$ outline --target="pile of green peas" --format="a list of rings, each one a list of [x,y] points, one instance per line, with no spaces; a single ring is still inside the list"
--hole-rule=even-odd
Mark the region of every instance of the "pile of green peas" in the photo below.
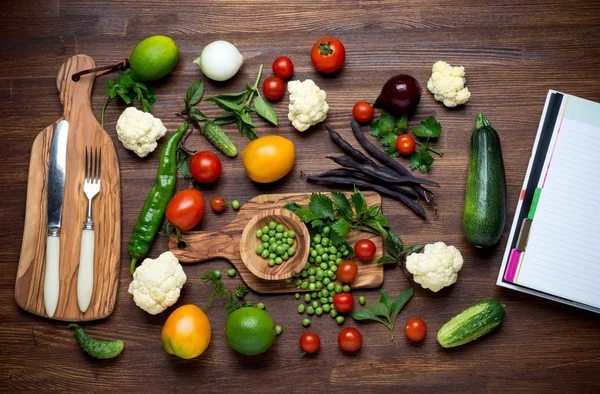
[[[294,230],[287,230],[283,224],[278,224],[274,221],[270,221],[266,226],[256,231],[256,237],[260,239],[263,243],[256,248],[256,253],[266,259],[268,259],[268,266],[272,267],[281,264],[295,254],[296,250],[293,246],[295,241],[296,233]]]

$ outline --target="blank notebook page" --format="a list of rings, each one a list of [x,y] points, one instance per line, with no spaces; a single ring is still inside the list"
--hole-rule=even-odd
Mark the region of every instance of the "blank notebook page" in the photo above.
[[[600,307],[600,128],[564,117],[561,125],[531,228],[523,260],[516,278],[516,283],[570,300],[587,304],[596,307]]]

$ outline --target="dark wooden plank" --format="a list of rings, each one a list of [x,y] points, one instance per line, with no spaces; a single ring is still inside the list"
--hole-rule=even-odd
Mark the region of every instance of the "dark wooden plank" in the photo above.
[[[0,375],[7,390],[94,390],[138,391],[142,388],[219,391],[243,390],[249,392],[314,390],[443,392],[599,392],[600,383],[600,318],[592,314],[494,286],[507,234],[493,250],[481,254],[468,246],[462,234],[462,214],[470,132],[477,112],[485,112],[501,135],[507,173],[509,225],[512,218],[547,89],[552,88],[600,102],[600,2],[579,0],[479,1],[368,0],[308,1],[143,1],[24,0],[3,2],[0,6],[0,143],[4,165],[0,175],[0,236],[4,242],[0,252],[0,326],[3,342],[0,352]],[[296,341],[303,330],[293,297],[248,295],[251,300],[263,300],[276,321],[285,329],[270,352],[254,358],[241,357],[228,348],[222,330],[226,317],[220,300],[208,312],[213,328],[213,341],[203,356],[187,362],[165,354],[158,338],[167,313],[151,317],[134,305],[128,292],[127,241],[149,187],[153,184],[161,146],[144,160],[125,150],[115,136],[114,125],[124,105],[112,102],[107,111],[106,130],[115,142],[122,175],[122,218],[121,277],[113,316],[88,327],[91,334],[104,338],[122,338],[127,347],[119,359],[101,363],[82,354],[65,325],[27,314],[14,303],[14,287],[23,230],[29,153],[34,137],[45,126],[55,121],[62,113],[54,83],[59,66],[70,56],[84,52],[100,66],[127,57],[138,41],[151,34],[170,34],[181,49],[180,63],[170,77],[157,88],[158,102],[154,110],[172,132],[180,122],[173,114],[181,109],[185,88],[202,74],[192,62],[204,45],[219,38],[234,42],[246,58],[241,73],[226,85],[207,82],[207,95],[238,90],[253,79],[260,63],[267,65],[282,53],[293,58],[297,79],[313,78],[327,93],[331,108],[327,123],[353,142],[349,128],[350,108],[359,98],[375,98],[382,83],[395,72],[411,73],[425,86],[432,63],[440,59],[465,66],[472,99],[464,109],[446,110],[426,91],[411,126],[434,114],[445,127],[437,146],[446,152],[427,176],[443,185],[436,193],[440,212],[427,225],[398,203],[384,198],[384,211],[407,244],[442,240],[458,246],[466,260],[456,285],[435,295],[420,288],[400,316],[396,340],[391,344],[384,326],[360,325],[366,343],[359,354],[348,358],[336,348],[337,325],[329,318],[313,319],[312,329],[321,335],[322,349],[316,357],[300,358]],[[304,134],[296,133],[288,123],[286,98],[274,105],[282,124],[276,130],[261,122],[258,131],[263,135],[274,132],[294,140],[298,160],[289,176],[275,185],[258,186],[247,179],[239,159],[223,159],[223,177],[216,185],[202,189],[207,197],[218,195],[243,202],[259,194],[328,191],[324,188],[305,184],[299,173],[335,167],[325,156],[339,151],[329,140],[322,125]],[[442,350],[435,341],[435,332],[448,318],[475,301],[493,296],[506,304],[508,318],[501,328],[487,339],[460,349]],[[334,79],[315,74],[307,54],[314,40],[329,33],[344,40],[348,53],[345,67]],[[210,290],[198,277],[207,269],[228,269],[224,260],[185,268],[189,278],[179,302],[202,304]],[[408,345],[400,332],[404,321],[418,315],[428,323],[430,331],[423,345]],[[411,285],[398,269],[387,268],[384,287],[394,294]],[[234,218],[233,210],[218,216],[208,211],[198,230],[216,230]],[[91,102],[97,116],[104,96],[104,76],[98,78]],[[193,135],[189,140],[191,148],[214,150],[204,137]],[[156,256],[168,247],[163,236],[156,241],[149,255]],[[227,131],[240,151],[248,142],[229,127]],[[204,103],[201,108],[211,117],[220,112]],[[356,292],[376,300],[377,290]],[[239,283],[239,279],[224,278],[230,288]],[[582,149],[582,166],[590,153]],[[177,188],[188,186],[182,179]]]

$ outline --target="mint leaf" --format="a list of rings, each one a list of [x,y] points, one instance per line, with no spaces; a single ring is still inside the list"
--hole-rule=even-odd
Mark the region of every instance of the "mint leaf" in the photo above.
[[[199,103],[202,98],[205,89],[203,80],[194,83],[187,89],[186,96],[186,102],[189,106],[193,106]]]
[[[434,162],[433,158],[426,148],[427,147],[426,143],[421,146],[421,150],[413,152],[410,158],[410,168],[414,170],[414,169],[418,169],[422,173],[426,173]]]
[[[355,185],[354,188],[354,192],[351,197],[352,202],[354,206],[356,212],[356,216],[359,217],[365,212],[367,208],[367,204],[365,199],[363,195],[358,189]]]
[[[392,311],[393,305],[394,304],[388,292],[382,289],[381,288],[380,295],[380,303],[384,305],[387,309],[388,313],[387,312],[386,316],[389,316]]]
[[[254,98],[253,103],[254,109],[258,115],[276,126],[278,123],[277,115],[271,106],[257,93],[257,96]]]
[[[323,194],[319,193],[312,193],[309,204],[309,208],[314,214],[316,218],[327,219],[334,219],[334,214],[333,203],[331,199],[327,196]]]
[[[331,191],[334,207],[344,216],[349,216],[353,215],[353,211],[349,201],[343,192]]]
[[[331,229],[341,236],[342,237],[346,236],[350,230],[350,225],[348,221],[344,219],[339,219],[331,225]]]
[[[430,117],[426,120],[421,122],[421,126],[412,130],[413,134],[418,137],[425,138],[436,138],[440,136],[442,129],[441,125],[434,117]]]
[[[303,207],[299,207],[295,212],[298,216],[304,223],[308,223],[312,221],[316,218],[314,214],[309,208]]]
[[[360,310],[352,313],[352,317],[353,319],[358,321],[367,320],[373,320],[381,323],[385,325],[387,324],[381,319],[375,315],[372,311],[368,310]]]
[[[381,316],[385,317],[389,319],[389,314],[387,305],[383,303],[375,303],[373,304],[369,304],[368,306],[368,310],[369,310],[374,314],[377,316]]]
[[[373,263],[376,264],[388,264],[397,263],[397,260],[394,258],[387,256],[382,256]]]

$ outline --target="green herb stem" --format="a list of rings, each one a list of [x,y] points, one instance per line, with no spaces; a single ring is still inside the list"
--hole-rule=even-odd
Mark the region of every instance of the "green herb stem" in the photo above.
[[[258,74],[254,85],[252,90],[249,94],[246,102],[246,106],[250,106],[249,105],[252,101],[254,94],[256,91],[262,75],[263,69],[263,64],[261,64],[259,68]]]
[[[435,149],[431,147],[430,147],[428,143],[424,143],[417,141],[415,141],[417,145],[419,145],[421,148],[422,150],[425,146],[425,149],[430,151],[442,157],[444,153]]]
[[[105,111],[109,102],[110,102],[110,98],[108,97],[106,97],[103,103],[103,105],[101,111],[101,125],[102,129],[104,127]]]

